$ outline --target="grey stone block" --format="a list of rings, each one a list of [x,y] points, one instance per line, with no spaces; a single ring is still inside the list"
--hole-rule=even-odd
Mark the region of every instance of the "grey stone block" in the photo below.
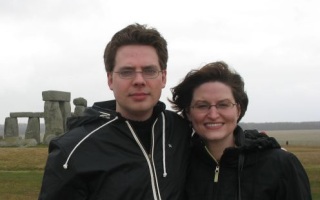
[[[25,134],[25,139],[34,139],[38,142],[36,143],[40,143],[40,122],[39,118],[29,118],[27,128]]]
[[[50,134],[46,136],[43,141],[43,144],[49,145],[50,141],[58,136],[51,134]]]
[[[66,92],[60,91],[48,90],[50,91],[43,91],[42,94],[43,101],[65,101],[70,102],[71,97],[71,93],[70,92]]]
[[[6,118],[5,119],[4,137],[6,138],[7,137],[18,137],[19,135],[19,131],[18,122],[17,118],[15,118],[8,117]]]
[[[49,135],[55,135],[57,136],[62,134],[63,132],[64,134],[64,121],[62,113],[60,109],[60,105],[59,102],[46,101],[45,104],[44,108],[45,118],[45,132],[44,141],[48,134]]]
[[[73,104],[76,106],[82,106],[87,107],[87,100],[81,97],[77,98],[76,97],[73,101]]]
[[[34,147],[38,145],[38,141],[37,143],[36,139],[25,139],[24,141],[23,139],[23,144],[21,144],[25,147]]]
[[[32,117],[30,118],[42,118],[44,117],[44,113],[42,112],[11,112],[10,115],[10,117],[17,118],[21,117],[21,118],[25,117],[28,118]]]

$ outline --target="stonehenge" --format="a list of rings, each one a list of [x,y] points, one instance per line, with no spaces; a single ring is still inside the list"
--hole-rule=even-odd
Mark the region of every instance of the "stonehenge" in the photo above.
[[[46,139],[49,135],[58,136],[62,134],[63,134],[66,129],[66,124],[67,118],[71,116],[71,108],[70,101],[71,95],[69,92],[53,91],[46,91],[42,92],[42,98],[44,102],[45,100],[44,108],[45,130],[44,140],[46,144],[48,142]]]
[[[39,113],[33,112],[35,113],[29,112],[12,112],[11,114],[10,112],[10,117],[7,117],[5,121],[5,127],[4,136],[5,138],[10,137],[18,137],[19,135],[18,120],[18,118],[28,118],[28,123],[27,128],[25,134],[25,138],[28,139],[35,139],[39,144],[40,142],[40,118],[43,118],[43,113]]]
[[[73,115],[76,116],[80,116],[83,112],[87,106],[87,100],[81,97],[80,97],[78,98],[77,98],[73,100],[73,104],[75,105],[75,109]]]
[[[73,103],[75,106],[74,112],[71,112],[71,106],[70,102],[71,98],[71,93],[61,91],[49,90],[42,92],[42,99],[44,102],[44,108],[43,112],[11,112],[9,117],[5,118],[4,133],[4,137],[0,142],[0,146],[10,146],[10,144],[14,146],[24,145],[25,146],[30,146],[40,144],[40,143],[49,144],[50,140],[54,138],[63,134],[66,130],[66,122],[68,117],[75,116],[80,116],[87,106],[87,102],[84,98],[80,97],[73,100]],[[27,128],[26,128],[24,141],[19,135],[18,118],[28,118]],[[44,136],[41,142],[40,124],[40,120],[42,118],[44,119],[45,129]]]

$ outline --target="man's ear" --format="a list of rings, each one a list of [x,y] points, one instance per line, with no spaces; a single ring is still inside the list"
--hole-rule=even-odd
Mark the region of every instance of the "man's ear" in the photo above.
[[[112,72],[107,72],[108,85],[110,90],[113,90],[113,81]]]
[[[168,71],[164,70],[161,72],[162,78],[162,88],[165,88],[167,80],[167,72]]]

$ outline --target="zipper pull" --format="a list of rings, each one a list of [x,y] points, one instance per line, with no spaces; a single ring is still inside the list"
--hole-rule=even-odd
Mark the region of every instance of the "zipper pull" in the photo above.
[[[218,182],[219,170],[219,165],[217,165],[215,169],[215,171],[214,182],[217,183]]]

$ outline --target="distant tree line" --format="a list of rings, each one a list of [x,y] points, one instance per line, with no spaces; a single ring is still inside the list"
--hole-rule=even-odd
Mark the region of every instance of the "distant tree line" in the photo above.
[[[239,124],[243,129],[247,129],[268,130],[305,130],[320,129],[320,121],[315,121],[317,122],[275,122],[255,123],[239,123]],[[19,124],[19,134],[23,136],[27,127],[27,123],[23,123]],[[4,125],[0,124],[0,136],[2,135],[3,137],[4,133]],[[40,132],[44,134],[45,128],[44,124],[40,124]]]
[[[316,121],[318,122],[276,122],[256,123],[239,123],[243,129],[248,129],[267,130],[305,130],[320,129],[320,121]]]

